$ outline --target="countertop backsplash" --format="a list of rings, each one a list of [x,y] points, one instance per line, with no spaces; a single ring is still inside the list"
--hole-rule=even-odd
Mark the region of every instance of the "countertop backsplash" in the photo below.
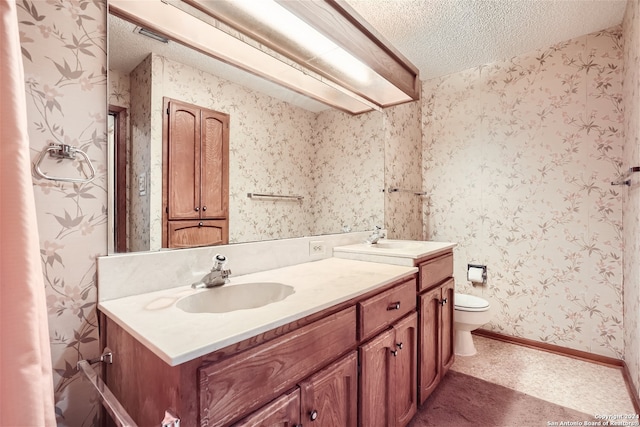
[[[108,256],[98,257],[97,262],[98,301],[104,301],[191,284],[197,281],[209,271],[213,265],[212,258],[219,253],[227,257],[227,266],[232,272],[231,277],[283,267],[332,257],[333,247],[364,242],[371,232],[367,231],[287,239],[235,244],[176,250],[116,254]],[[324,251],[311,255],[311,243],[324,245]]]

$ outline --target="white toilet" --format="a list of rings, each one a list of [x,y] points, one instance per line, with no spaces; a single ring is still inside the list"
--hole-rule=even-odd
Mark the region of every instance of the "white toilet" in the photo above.
[[[461,356],[474,356],[477,352],[470,332],[489,322],[491,317],[489,310],[490,306],[488,301],[479,297],[471,295],[459,293],[455,293],[454,298],[455,307],[454,316],[455,344],[455,354]]]

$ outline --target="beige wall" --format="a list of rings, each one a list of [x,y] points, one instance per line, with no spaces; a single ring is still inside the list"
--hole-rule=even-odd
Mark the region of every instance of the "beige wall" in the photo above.
[[[629,188],[625,187],[620,189],[623,196],[624,256],[624,322],[625,328],[624,339],[625,345],[624,358],[628,367],[637,394],[640,394],[640,246],[640,173],[636,173],[632,178],[633,185]],[[623,21],[624,61],[624,82],[623,80],[625,117],[624,129],[625,133],[622,163],[622,170],[640,165],[640,2],[636,0],[629,0]]]
[[[423,184],[431,194],[425,204],[424,226],[427,238],[460,242],[455,251],[456,290],[486,296],[492,303],[493,320],[487,327],[493,331],[621,359],[624,353],[622,305],[622,188],[609,185],[620,171],[623,139],[621,28],[612,28],[512,58],[428,81],[423,86]],[[467,263],[487,264],[489,278],[487,288],[473,288],[466,280]]]

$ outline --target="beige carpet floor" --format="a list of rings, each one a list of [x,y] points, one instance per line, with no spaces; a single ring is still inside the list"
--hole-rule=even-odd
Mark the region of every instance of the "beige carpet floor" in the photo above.
[[[453,426],[457,427],[468,426],[500,427],[523,426],[541,426],[564,425],[560,422],[573,422],[598,421],[589,415],[492,383],[459,372],[449,371],[438,387],[418,410],[418,414],[409,422],[409,427],[434,426],[438,427]]]

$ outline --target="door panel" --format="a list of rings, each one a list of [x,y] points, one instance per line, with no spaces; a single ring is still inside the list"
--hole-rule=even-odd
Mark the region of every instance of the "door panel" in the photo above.
[[[395,351],[394,329],[389,329],[360,347],[360,358],[361,368],[359,393],[360,399],[359,425],[363,427],[387,427],[393,425],[394,414],[393,395],[394,391],[391,382],[393,375],[394,362],[391,350]]]
[[[419,344],[420,359],[419,374],[419,397],[422,404],[435,388],[440,380],[440,350],[439,338],[441,325],[440,320],[440,301],[441,291],[439,287],[419,296],[421,332],[418,340]]]
[[[357,353],[353,352],[347,356],[314,375],[300,384],[302,397],[301,412],[301,418],[305,425],[311,421],[314,427],[333,427],[337,426],[356,427],[357,423]]]
[[[227,202],[228,156],[224,153],[228,153],[227,142],[228,116],[203,109],[202,114],[201,169],[202,184],[201,189],[201,196],[202,218],[222,218],[227,216],[228,209]]]
[[[403,319],[394,325],[395,333],[395,344],[398,351],[396,359],[395,374],[394,381],[392,387],[394,391],[396,407],[395,412],[396,426],[403,427],[407,424],[415,414],[417,410],[417,313],[415,313]]]
[[[198,109],[189,107],[176,102],[170,101],[169,106],[170,112],[169,116],[168,157],[168,219],[198,219],[200,206],[198,189],[200,184],[200,176],[199,172],[200,166],[199,154],[200,134],[200,113]]]

